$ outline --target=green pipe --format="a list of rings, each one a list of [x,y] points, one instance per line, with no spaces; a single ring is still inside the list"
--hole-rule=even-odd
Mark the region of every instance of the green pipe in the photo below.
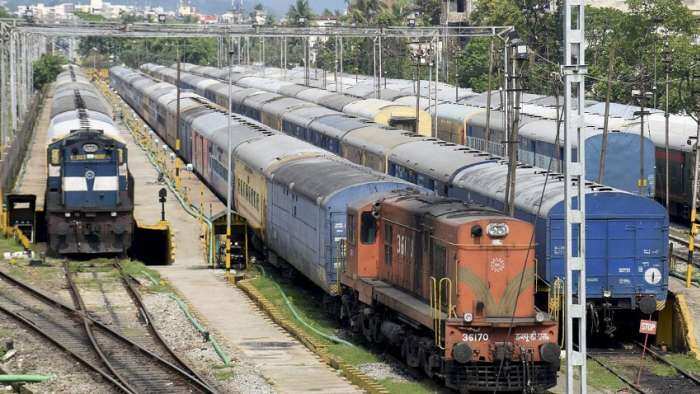
[[[189,311],[189,309],[185,303],[172,293],[167,295],[176,302],[181,310],[194,327],[201,333],[208,338],[217,354],[223,362],[225,366],[230,366],[230,358],[218,343],[214,337],[210,336],[208,331],[203,327]],[[145,270],[140,272],[147,276],[152,283],[157,285],[158,281]]]
[[[42,382],[53,379],[57,376],[54,375],[0,375],[0,382],[5,383],[17,383],[21,382],[28,383],[33,383]]]
[[[327,334],[312,326],[305,321],[298,313],[295,308],[289,300],[285,293],[278,283],[273,280],[271,280],[276,287],[279,291],[286,305],[293,315],[296,320],[309,329],[318,335],[332,342],[341,344],[352,347],[356,347],[353,344],[340,338],[336,336]],[[263,276],[267,276],[264,269],[260,265],[256,266],[261,270]]]
[[[188,319],[194,327],[208,339],[212,344],[213,348],[226,367],[230,365],[230,358],[221,347],[218,343],[200,323],[191,315],[187,306],[184,302],[174,295],[172,294],[168,294],[169,297],[175,301]]]
[[[215,338],[211,337],[210,336],[210,340],[214,348],[214,349],[220,358],[224,363],[225,367],[230,365],[230,359],[228,355],[225,352],[218,343]]]

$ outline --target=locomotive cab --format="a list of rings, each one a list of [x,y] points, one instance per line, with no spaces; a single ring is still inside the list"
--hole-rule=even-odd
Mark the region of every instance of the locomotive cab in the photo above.
[[[530,224],[479,206],[471,206],[455,200],[403,191],[373,197],[348,209],[348,237],[347,260],[341,280],[349,289],[344,293],[341,317],[347,319],[352,327],[373,342],[383,342],[396,346],[409,365],[423,368],[428,374],[442,376],[448,386],[462,390],[520,390],[528,380],[534,389],[544,389],[555,385],[561,350],[557,344],[557,323],[534,306],[535,280],[534,246],[531,242],[533,229]]]

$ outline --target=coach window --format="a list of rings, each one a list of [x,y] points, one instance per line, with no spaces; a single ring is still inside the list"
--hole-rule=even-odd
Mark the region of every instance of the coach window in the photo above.
[[[376,219],[372,213],[373,212],[363,212],[361,218],[361,233],[360,235],[362,244],[372,244],[376,241],[377,225]]]

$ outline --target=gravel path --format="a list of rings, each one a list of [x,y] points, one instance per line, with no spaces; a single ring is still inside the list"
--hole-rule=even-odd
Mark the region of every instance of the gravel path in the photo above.
[[[170,346],[196,371],[206,378],[222,392],[229,393],[274,393],[273,389],[263,377],[255,371],[253,366],[237,360],[233,359],[230,367],[225,367],[210,343],[204,341],[202,336],[192,325],[178,306],[176,302],[166,295],[161,293],[154,294],[143,294],[143,299],[153,319],[154,323]],[[222,344],[228,355],[232,357],[233,353]]]

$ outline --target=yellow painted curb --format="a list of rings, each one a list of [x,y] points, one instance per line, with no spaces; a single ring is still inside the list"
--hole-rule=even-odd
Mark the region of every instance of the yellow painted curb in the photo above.
[[[321,343],[316,339],[310,336],[304,331],[294,322],[287,319],[279,309],[266,298],[247,280],[238,281],[237,286],[242,290],[258,305],[267,313],[269,317],[316,354],[329,366],[340,371],[342,375],[346,378],[353,384],[371,394],[389,394],[388,390],[355,367],[339,359],[328,351],[327,346]]]
[[[694,324],[693,319],[686,302],[684,294],[676,294],[676,299],[679,309],[681,315],[681,319],[685,333],[685,339],[688,344],[690,352],[693,354],[696,359],[700,360],[700,351],[698,351],[698,346],[694,331]]]

